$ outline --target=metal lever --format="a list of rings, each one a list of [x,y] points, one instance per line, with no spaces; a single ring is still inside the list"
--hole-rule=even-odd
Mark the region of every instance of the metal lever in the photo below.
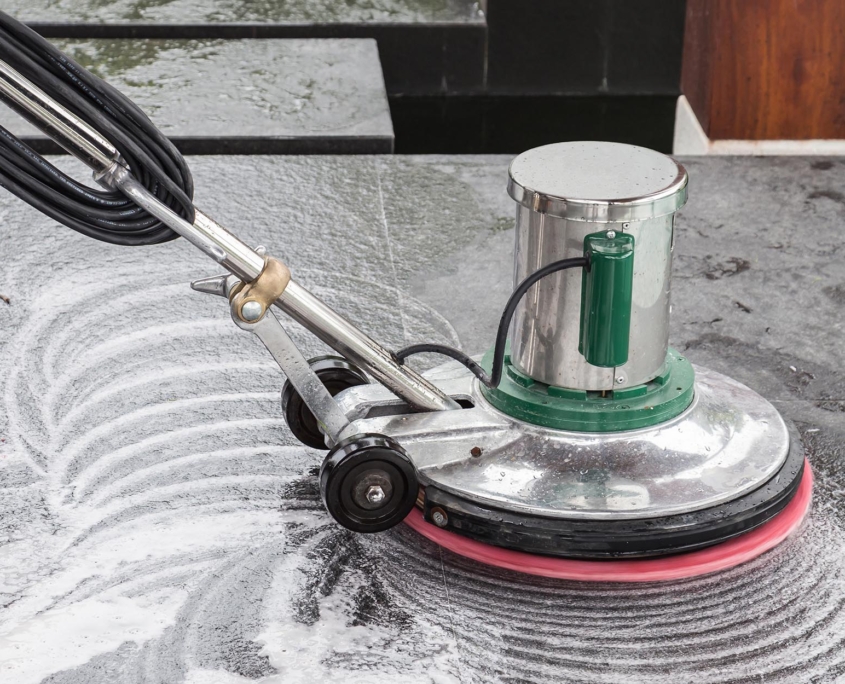
[[[327,445],[331,447],[343,438],[343,433],[349,426],[348,420],[330,393],[311,369],[307,361],[291,339],[272,311],[268,311],[256,322],[244,322],[232,311],[232,318],[236,325],[243,330],[254,333],[261,341],[273,357],[315,417],[321,430],[327,436]]]
[[[235,303],[229,298],[233,291],[242,285],[241,281],[230,275],[221,275],[202,279],[190,283],[193,290],[230,299],[230,311],[233,321],[240,329],[255,334],[268,350],[290,382],[302,398],[316,419],[321,430],[327,438],[327,445],[332,446],[342,439],[344,430],[349,427],[349,421],[332,396],[321,382],[273,312],[268,310],[255,321],[246,321],[237,314]],[[265,250],[260,247],[255,250],[262,255]]]

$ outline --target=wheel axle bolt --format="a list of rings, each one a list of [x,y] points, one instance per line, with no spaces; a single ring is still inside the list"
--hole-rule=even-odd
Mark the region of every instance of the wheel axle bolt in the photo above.
[[[438,508],[434,508],[431,512],[431,516],[433,523],[437,526],[442,528],[446,526],[448,522],[448,517],[442,509]]]
[[[256,321],[262,317],[263,309],[261,303],[254,301],[248,301],[241,306],[241,316],[244,320],[249,322]]]
[[[365,495],[368,502],[372,504],[378,504],[382,503],[385,499],[385,493],[381,486],[377,485],[371,485],[367,490]]]

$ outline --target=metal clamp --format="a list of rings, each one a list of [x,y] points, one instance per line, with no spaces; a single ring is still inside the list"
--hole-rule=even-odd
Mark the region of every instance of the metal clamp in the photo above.
[[[229,295],[233,314],[243,322],[250,323],[258,321],[263,317],[270,307],[282,294],[291,280],[291,273],[286,265],[272,257],[265,257],[264,267],[259,275],[253,280],[232,291]]]

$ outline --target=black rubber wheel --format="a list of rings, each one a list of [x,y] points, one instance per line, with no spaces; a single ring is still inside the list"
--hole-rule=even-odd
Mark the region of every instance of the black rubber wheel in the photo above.
[[[287,424],[296,438],[305,445],[316,449],[327,450],[324,437],[313,414],[290,382],[286,380],[283,387],[281,397],[283,413]],[[319,356],[308,361],[309,365],[333,397],[345,389],[370,383],[367,376],[357,367],[341,357],[333,356]]]
[[[409,456],[399,444],[389,437],[375,434],[359,434],[341,441],[327,455],[321,468],[320,481],[322,499],[328,511],[339,524],[355,532],[369,533],[384,531],[400,523],[416,504],[419,487],[415,469]]]

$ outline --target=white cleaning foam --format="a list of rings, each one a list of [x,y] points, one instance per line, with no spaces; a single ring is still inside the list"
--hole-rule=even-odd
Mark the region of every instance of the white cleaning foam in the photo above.
[[[173,624],[175,616],[187,592],[173,589],[135,598],[121,596],[90,598],[66,606],[45,611],[19,624],[13,629],[0,637],[0,680],[16,684],[37,684],[50,674],[82,665],[95,656],[113,651],[127,641],[141,643],[161,635],[166,627]]]

